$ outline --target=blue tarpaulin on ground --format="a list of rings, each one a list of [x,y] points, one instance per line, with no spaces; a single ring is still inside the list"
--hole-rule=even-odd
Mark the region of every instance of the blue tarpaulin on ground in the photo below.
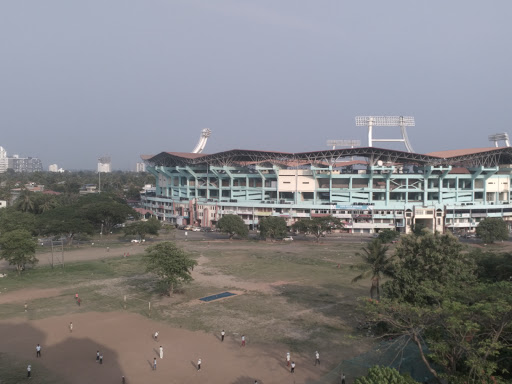
[[[222,298],[231,296],[236,295],[236,294],[228,292],[224,292],[222,293],[213,295],[202,298],[199,299],[199,300],[207,302]]]

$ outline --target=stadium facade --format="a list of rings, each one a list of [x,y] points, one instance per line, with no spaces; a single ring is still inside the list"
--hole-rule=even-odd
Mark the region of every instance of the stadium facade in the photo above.
[[[148,171],[156,177],[156,191],[142,196],[143,206],[162,221],[179,224],[213,227],[224,214],[237,214],[251,228],[257,228],[260,219],[269,216],[283,217],[289,226],[299,219],[330,215],[340,218],[344,223],[346,231],[354,233],[374,233],[386,228],[408,233],[416,223],[436,231],[462,233],[472,232],[481,220],[487,217],[501,217],[512,225],[512,206],[510,202],[512,163],[512,147],[460,150],[421,154],[369,147],[364,148],[337,149],[300,153],[288,153],[247,150],[233,150],[212,154],[164,152],[154,156],[144,158]]]

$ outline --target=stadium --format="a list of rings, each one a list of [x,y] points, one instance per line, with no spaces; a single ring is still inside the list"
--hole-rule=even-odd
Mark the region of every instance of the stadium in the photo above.
[[[421,225],[434,231],[467,234],[473,232],[480,221],[487,217],[500,217],[512,225],[512,206],[510,202],[510,185],[512,157],[512,148],[508,147],[453,150],[423,154],[367,146],[363,148],[334,149],[297,153],[249,150],[232,150],[211,154],[196,153],[166,152],[144,158],[148,171],[155,176],[156,190],[142,196],[143,207],[161,220],[178,225],[187,224],[212,228],[223,215],[235,214],[241,217],[250,229],[257,229],[260,219],[269,216],[283,217],[289,226],[300,219],[329,215],[339,218],[344,222],[344,231],[352,233],[374,233],[387,229],[408,233],[413,225]]]

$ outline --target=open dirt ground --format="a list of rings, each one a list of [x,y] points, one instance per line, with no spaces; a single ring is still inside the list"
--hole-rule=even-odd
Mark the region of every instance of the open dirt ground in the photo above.
[[[296,359],[296,372],[291,374],[285,363],[286,347],[277,345],[265,349],[251,344],[249,339],[245,348],[240,347],[240,335],[228,335],[223,343],[218,335],[194,332],[165,325],[135,314],[123,312],[99,313],[90,312],[81,314],[31,321],[20,318],[0,322],[0,352],[12,354],[30,364],[36,360],[35,347],[38,342],[42,347],[42,356],[37,361],[69,383],[119,383],[123,374],[127,383],[214,383],[253,384],[255,379],[260,383],[304,383],[321,375],[322,369],[313,365],[313,359],[308,360]],[[104,362],[101,366],[94,360],[98,349],[104,354]],[[164,359],[158,357],[159,345],[164,347]],[[151,336],[157,329],[160,334],[158,342]],[[152,361],[157,358],[157,371],[152,371]],[[200,357],[202,361],[201,371],[197,371],[196,364]],[[68,327],[71,320],[74,326],[72,334]],[[20,372],[20,379],[26,377],[26,372]],[[39,373],[33,370],[33,377]]]
[[[35,347],[38,342],[42,347],[42,357],[36,360],[67,383],[120,383],[122,375],[126,376],[126,383],[212,383],[253,384],[256,379],[260,384],[279,383],[304,383],[320,378],[325,372],[326,360],[322,367],[314,367],[314,355],[308,359],[291,355],[296,364],[296,371],[293,375],[285,362],[287,347],[283,345],[264,345],[251,342],[251,337],[247,337],[247,347],[241,348],[241,334],[231,334],[227,329],[225,342],[220,342],[220,334],[208,334],[204,332],[194,332],[164,324],[133,313],[123,311],[106,313],[88,312],[28,321],[23,315],[19,318],[0,321],[0,353],[6,353],[27,364],[36,361]],[[245,281],[221,273],[207,266],[208,258],[200,256],[193,274],[195,281],[220,288],[228,286],[240,289],[231,291],[241,294],[250,290],[272,295],[275,286],[286,282],[268,283]],[[132,255],[142,252],[145,246],[137,245],[107,250],[99,248],[77,249],[65,254],[66,262],[79,261],[121,256],[128,251]],[[55,288],[45,289],[23,289],[0,294],[0,304],[18,304],[23,308],[23,302],[46,297],[59,297],[62,290]],[[95,360],[97,349],[104,353],[104,362],[101,366]],[[162,361],[157,355],[160,344],[165,349]],[[215,302],[205,304],[196,300],[188,305],[215,305]],[[161,333],[157,343],[151,336],[157,330]],[[157,371],[152,371],[152,361],[157,357]],[[47,264],[46,255],[40,255],[40,264]],[[202,361],[201,371],[197,370],[196,364],[200,357]],[[20,381],[26,380],[26,370],[20,373]],[[72,334],[68,328],[70,320],[74,326]],[[32,376],[38,376],[37,370],[33,370]]]

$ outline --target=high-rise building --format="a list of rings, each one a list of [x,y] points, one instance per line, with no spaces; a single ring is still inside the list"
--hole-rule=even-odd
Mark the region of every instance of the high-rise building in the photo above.
[[[8,158],[8,168],[12,169],[16,172],[42,172],[43,170],[42,163],[40,159],[31,157],[19,157],[19,155],[14,155]]]
[[[2,147],[0,145],[0,173],[4,173],[7,171],[8,167],[8,161],[7,154],[6,150]]]
[[[146,171],[145,164],[144,162],[137,162],[136,165],[136,172],[144,172]]]

